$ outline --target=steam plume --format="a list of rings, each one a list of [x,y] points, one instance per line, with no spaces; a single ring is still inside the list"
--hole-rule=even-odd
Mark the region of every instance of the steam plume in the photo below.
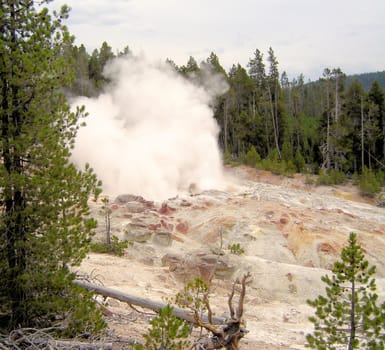
[[[213,113],[209,106],[213,93],[224,92],[225,84],[216,77],[206,79],[205,88],[197,86],[181,77],[166,64],[152,63],[134,58],[119,58],[111,62],[105,69],[105,74],[111,81],[108,91],[95,98],[80,98],[74,101],[74,105],[85,105],[89,115],[86,120],[87,126],[80,129],[73,154],[75,163],[82,165],[87,162],[92,166],[102,181],[104,191],[109,194],[128,193],[140,195],[153,200],[161,200],[174,196],[179,192],[185,190],[193,183],[200,190],[220,187],[222,180],[221,156],[217,144],[218,127],[213,117]]]

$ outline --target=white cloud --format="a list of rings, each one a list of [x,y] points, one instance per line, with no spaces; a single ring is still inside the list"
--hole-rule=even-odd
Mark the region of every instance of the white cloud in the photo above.
[[[148,56],[164,59],[168,57],[175,60],[178,64],[185,64],[190,53],[197,53],[197,62],[206,58],[211,50],[219,54],[220,62],[227,68],[238,62],[245,66],[257,47],[265,53],[271,45],[277,54],[281,71],[286,70],[290,75],[322,73],[323,68],[329,65],[338,66],[349,72],[367,71],[373,69],[381,70],[385,69],[382,59],[385,55],[385,47],[382,43],[385,33],[385,8],[383,0],[371,0],[367,2],[356,0],[208,0],[112,0],[59,0],[55,3],[67,2],[73,9],[68,25],[77,38],[79,43],[83,43],[89,48],[100,47],[101,42],[106,41],[115,49],[120,49],[127,45],[137,52],[145,51]]]

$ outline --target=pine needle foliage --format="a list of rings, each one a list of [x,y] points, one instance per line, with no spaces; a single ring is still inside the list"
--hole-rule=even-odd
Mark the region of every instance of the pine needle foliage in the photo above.
[[[70,156],[81,119],[85,115],[83,107],[72,113],[61,89],[71,81],[72,70],[62,54],[65,47],[71,45],[73,40],[62,22],[68,15],[69,9],[65,5],[59,13],[52,14],[43,5],[49,1],[16,0],[12,1],[1,1],[0,12],[0,329],[13,329],[17,327],[50,327],[60,325],[60,332],[68,336],[92,334],[104,327],[104,323],[89,294],[71,284],[75,276],[71,271],[71,266],[79,264],[86,254],[96,223],[91,217],[88,204],[89,196],[100,194],[100,184],[91,168],[87,165],[81,172],[71,163]]]
[[[144,335],[145,341],[145,345],[136,345],[135,350],[161,350],[165,349],[170,350],[181,350],[189,348],[190,342],[186,339],[189,335],[189,326],[187,322],[178,318],[173,315],[173,310],[172,306],[168,305],[164,308],[159,310],[159,315],[150,321],[150,328],[147,334]]]
[[[183,292],[177,293],[175,300],[176,304],[181,307],[190,309],[194,312],[198,313],[200,317],[206,312],[208,311],[209,303],[208,297],[209,293],[209,287],[206,282],[199,277],[195,277],[194,279],[187,282],[184,287]]]
[[[361,176],[359,180],[359,188],[362,195],[369,197],[373,197],[377,194],[376,193],[380,192],[381,188],[379,181],[378,181],[374,172],[366,167],[364,167]]]
[[[354,349],[384,349],[385,331],[385,309],[384,304],[378,306],[378,297],[376,293],[375,266],[370,266],[361,247],[357,242],[357,237],[356,233],[351,233],[348,240],[348,244],[341,252],[341,261],[337,261],[334,265],[331,276],[326,275],[321,278],[326,285],[326,294],[318,296],[315,300],[311,300],[307,303],[315,308],[315,315],[309,318],[314,326],[314,333],[307,335],[307,347],[321,350]]]

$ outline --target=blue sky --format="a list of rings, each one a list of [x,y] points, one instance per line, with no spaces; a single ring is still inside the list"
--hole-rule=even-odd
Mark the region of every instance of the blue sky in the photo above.
[[[67,24],[71,33],[75,35],[77,44],[83,43],[89,51],[99,47],[104,40],[115,50],[122,49],[128,45],[135,54],[142,54],[152,59],[172,59],[179,65],[185,64],[191,54],[198,62],[207,58],[212,50],[218,55],[221,63],[227,71],[234,63],[239,63],[245,67],[257,48],[266,55],[269,47],[273,48],[278,59],[280,72],[285,70],[291,79],[301,73],[308,79],[317,79],[326,67],[339,67],[348,74],[385,70],[385,0],[188,0],[56,0],[50,7],[56,7],[64,3],[70,6],[72,10]]]

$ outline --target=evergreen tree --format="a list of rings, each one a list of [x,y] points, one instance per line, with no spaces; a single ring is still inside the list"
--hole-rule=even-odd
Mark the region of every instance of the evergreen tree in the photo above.
[[[248,64],[247,66],[249,70],[248,71],[251,78],[255,83],[256,87],[255,87],[257,91],[261,91],[265,86],[266,82],[266,78],[265,65],[263,61],[263,55],[259,49],[256,49],[255,53],[254,54],[254,58],[250,59]]]
[[[346,96],[346,114],[352,124],[351,134],[349,136],[352,141],[352,160],[354,172],[361,171],[365,164],[365,152],[364,154],[366,140],[365,135],[366,124],[365,111],[365,92],[361,84],[355,79],[348,88]]]
[[[132,56],[132,53],[129,47],[130,46],[125,46],[122,51],[118,51],[117,56],[118,57],[127,57]]]
[[[379,191],[380,193],[381,188],[380,184],[376,177],[374,172],[366,167],[364,167],[362,171],[361,177],[360,177],[358,186],[362,195],[370,197],[374,197]]]
[[[96,92],[93,84],[89,78],[89,73],[88,69],[89,63],[90,58],[83,44],[78,47],[76,46],[72,46],[71,58],[73,61],[73,67],[75,74],[75,78],[70,87],[70,94],[77,96],[87,96],[89,97],[95,95]]]
[[[224,94],[216,96],[214,102],[213,100],[214,117],[220,127],[219,140],[219,144],[224,151],[227,152],[228,142],[228,131],[229,111],[228,94],[224,93]],[[220,63],[218,56],[212,51],[207,60],[200,63],[201,71],[212,73],[210,74],[221,76],[222,80],[221,85],[229,80],[226,72]]]
[[[294,164],[298,173],[302,173],[306,172],[306,163],[304,158],[299,149],[300,148],[297,148],[295,153],[294,160]]]
[[[315,143],[317,138],[316,133],[309,134],[309,125],[314,124],[315,120],[313,116],[307,114],[305,110],[305,93],[304,78],[301,74],[298,79],[294,79],[290,83],[284,71],[281,76],[282,95],[284,96],[285,112],[286,112],[284,120],[285,122],[283,126],[283,133],[284,143],[288,141],[293,149],[303,152],[302,157],[307,154],[307,158],[312,158],[312,152],[311,145]],[[309,159],[310,162],[313,159]]]
[[[64,6],[58,14],[52,17],[46,8],[38,8],[33,1],[1,1],[0,20],[0,235],[0,328],[31,327],[47,327],[62,321],[62,331],[69,336],[79,332],[87,334],[100,330],[104,324],[88,293],[72,285],[74,275],[69,268],[79,263],[85,256],[95,223],[91,217],[87,202],[91,194],[98,194],[100,185],[89,166],[83,171],[77,170],[69,160],[83,108],[72,113],[61,91],[62,86],[69,84],[72,73],[62,54],[62,49],[72,44],[72,38],[61,22],[68,14],[68,8]]]
[[[210,66],[212,71],[223,75],[227,80],[227,74],[225,70],[220,63],[219,60],[218,56],[213,52],[211,52],[205,63]]]
[[[319,350],[354,349],[383,349],[385,337],[385,322],[384,305],[378,306],[377,302],[376,285],[374,277],[375,267],[369,265],[360,246],[357,242],[357,237],[356,233],[351,233],[348,240],[348,245],[341,250],[341,261],[337,261],[332,270],[333,276],[324,275],[321,280],[326,284],[326,295],[308,302],[315,310],[315,315],[309,319],[314,325],[314,333],[307,336],[308,346]]]
[[[385,95],[378,82],[374,81],[368,94],[368,99],[371,106],[371,114],[374,119],[373,123],[378,127],[379,132],[375,138],[375,145],[374,156],[378,166],[384,168],[385,160]]]
[[[167,58],[165,61],[166,64],[170,67],[176,72],[179,72],[179,68],[175,62],[171,59]]]
[[[238,157],[245,154],[250,146],[246,143],[252,136],[250,133],[254,124],[254,123],[248,112],[250,104],[250,99],[252,95],[253,84],[246,70],[239,64],[233,65],[229,72],[229,80],[230,88],[227,94],[228,96],[228,106],[230,117],[231,115],[229,126],[229,136],[232,148],[232,153],[236,153]]]
[[[270,46],[268,53],[269,71],[267,78],[267,90],[269,98],[270,111],[271,115],[271,120],[273,127],[274,145],[278,153],[280,158],[282,158],[280,150],[281,138],[282,114],[280,102],[281,94],[281,88],[279,83],[279,79],[278,62],[274,52]]]
[[[104,68],[108,61],[109,61],[115,57],[111,47],[106,43],[108,42],[103,42],[100,50],[95,49],[92,54],[89,60],[89,64],[88,68],[89,72],[89,77],[93,82],[95,86],[97,91],[101,91],[105,85],[110,81],[103,76],[103,72]]]
[[[323,98],[324,106],[322,112],[320,127],[321,141],[320,147],[323,158],[322,168],[329,172],[331,169],[346,170],[348,160],[352,151],[352,146],[350,136],[352,125],[344,112],[344,95],[345,87],[344,85],[345,75],[339,68],[331,69],[325,68],[322,81],[323,89]]]
[[[200,69],[197,62],[194,57],[190,56],[188,61],[186,65],[179,68],[180,73],[181,73],[185,76],[193,78],[196,78],[199,73]]]
[[[143,335],[146,341],[144,348],[142,345],[133,346],[135,350],[140,350],[144,349],[149,350],[181,350],[190,348],[191,343],[187,340],[189,333],[189,326],[187,322],[178,318],[174,315],[172,306],[168,305],[164,308],[159,310],[159,316],[153,318],[150,322],[151,327],[148,331],[148,333]]]
[[[274,146],[271,141],[273,132],[270,127],[271,123],[269,108],[269,100],[267,90],[267,80],[264,61],[263,63],[263,55],[258,48],[254,53],[254,57],[249,60],[248,65],[248,71],[253,84],[253,88],[251,102],[251,112],[254,118],[256,131],[255,136],[256,141],[255,145],[262,157],[266,157],[270,153],[270,148]]]

